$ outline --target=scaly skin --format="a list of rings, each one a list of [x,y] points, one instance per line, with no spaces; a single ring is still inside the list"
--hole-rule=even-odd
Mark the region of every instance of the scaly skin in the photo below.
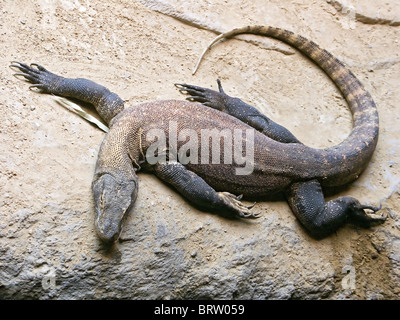
[[[366,167],[374,151],[377,142],[379,125],[377,109],[370,95],[352,73],[341,62],[309,40],[279,28],[257,26],[236,29],[219,37],[221,39],[244,33],[251,33],[277,38],[295,47],[311,59],[329,75],[342,92],[348,103],[354,119],[354,128],[348,138],[339,145],[325,149],[313,149],[299,142],[291,133],[239,99],[230,97],[224,93],[219,82],[219,92],[186,84],[177,85],[182,92],[191,95],[188,99],[203,104],[181,101],[156,101],[124,109],[122,99],[104,87],[84,79],[68,79],[53,74],[37,64],[30,65],[14,62],[11,66],[20,70],[17,74],[44,92],[76,98],[94,104],[101,117],[109,124],[110,130],[101,146],[93,182],[93,188],[96,210],[95,227],[100,238],[107,242],[115,242],[121,232],[124,218],[136,199],[138,188],[136,172],[143,168],[150,170],[161,179],[172,186],[193,204],[203,210],[220,212],[225,211],[243,218],[254,218],[259,217],[240,202],[241,197],[234,194],[260,198],[283,191],[293,212],[310,234],[318,238],[330,234],[350,219],[364,227],[383,222],[385,217],[368,215],[365,210],[376,212],[379,208],[362,205],[354,198],[342,197],[325,203],[321,186],[336,186],[345,184],[357,178]],[[153,129],[157,129],[167,137],[167,149],[180,150],[187,140],[178,141],[177,145],[173,145],[171,123],[176,123],[177,136],[184,135],[186,129],[194,130],[199,138],[203,129],[214,129],[218,132],[225,130],[246,132],[247,143],[250,134],[254,136],[254,170],[248,175],[237,175],[238,164],[224,164],[224,150],[220,155],[221,164],[211,164],[211,151],[208,159],[208,165],[200,162],[201,141],[199,141],[197,157],[198,163],[184,164],[172,161],[149,164],[145,155],[154,142],[149,136]]]

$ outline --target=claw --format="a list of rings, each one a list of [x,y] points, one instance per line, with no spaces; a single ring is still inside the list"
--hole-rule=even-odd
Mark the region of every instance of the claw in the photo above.
[[[261,217],[261,214],[259,213],[248,213],[245,217],[245,218],[252,219],[257,219]]]
[[[11,61],[10,68],[17,72],[12,75],[19,80],[24,81],[30,83],[29,90],[35,89],[39,89],[41,92],[45,92],[50,93],[49,89],[49,85],[53,79],[52,77],[56,77],[55,75],[48,71],[42,66],[36,63],[33,63],[29,65],[16,61]],[[37,90],[34,91],[37,92]]]
[[[254,215],[253,213],[251,217],[248,218],[254,219],[258,219],[262,216],[261,215],[260,213],[254,213]]]
[[[188,90],[186,89],[196,90],[194,91],[204,92],[205,90],[204,88],[192,85],[184,84],[182,84],[176,83],[175,86],[180,89],[186,91]]]
[[[222,85],[220,79],[217,79],[218,89],[219,87],[219,92],[223,94],[225,93],[222,87]]]
[[[254,207],[255,203],[249,206],[245,206],[240,200],[242,199],[243,195],[236,196],[230,193],[226,192],[221,192],[223,193],[219,193],[224,197],[222,198],[226,199],[225,204],[229,206],[238,217],[249,219],[256,219],[262,216],[258,213],[253,213],[249,210]]]
[[[10,67],[15,67],[19,68],[19,67],[24,65],[25,64],[17,61],[15,61],[14,60],[10,62],[10,64],[11,62]]]
[[[30,85],[28,88],[29,90],[34,91],[36,90],[31,90],[35,88],[42,90],[44,89],[44,85],[42,84],[32,84],[34,85]]]
[[[180,89],[179,91],[183,94],[189,94],[195,96],[193,95],[197,95],[202,94],[197,90],[187,88],[185,89]]]
[[[20,80],[36,84],[39,82],[40,72],[38,69],[32,68],[32,66],[37,64],[31,64],[31,67],[26,64],[16,61],[11,61],[11,65],[9,66],[12,70],[17,71],[13,76]],[[40,68],[44,68],[42,67],[40,66]]]
[[[381,210],[382,206],[382,204],[380,204],[379,207],[377,207],[365,205],[360,206],[360,209],[366,209],[370,210],[375,213],[376,212],[380,210]]]
[[[387,216],[380,215],[378,214],[374,214],[382,208],[382,204],[378,207],[376,207],[368,205],[361,205],[357,200],[353,199],[352,198],[353,203],[353,207],[349,207],[351,208],[350,213],[350,218],[354,221],[361,226],[365,227],[369,227],[371,226],[380,224],[384,222],[387,218]],[[370,210],[374,213],[373,214],[366,214],[368,213],[364,211],[366,210]]]
[[[15,61],[12,61],[10,66],[8,66],[12,69],[13,68],[18,68],[19,71],[22,71],[26,73],[38,73],[38,71],[34,69],[33,69],[27,65],[23,63]]]
[[[209,100],[203,97],[199,96],[189,96],[191,97],[187,97],[186,100],[193,102],[198,102],[202,103],[204,102],[208,102]]]
[[[15,71],[13,68],[18,68],[19,70],[20,66],[20,65],[15,64],[17,63],[20,64],[20,63],[15,61],[11,61],[11,64],[9,66],[11,69]]]
[[[12,75],[15,77],[19,80],[25,81],[28,82],[33,82],[37,80],[35,77],[28,74],[19,72],[20,73],[16,73]],[[17,76],[22,76],[26,79],[22,79]]]
[[[183,91],[181,90],[185,91],[186,90],[186,86],[185,84],[175,83],[174,86],[180,90],[178,91]]]
[[[31,67],[35,66],[39,71],[46,71],[48,70],[44,68],[44,67],[37,63],[31,63],[30,65]]]
[[[256,205],[256,203],[258,202],[254,202],[254,203],[246,208],[251,209]]]
[[[14,60],[13,61],[12,59],[11,64],[17,63],[15,64],[22,64],[20,65],[25,64],[18,61]]]
[[[12,75],[19,80],[27,80],[25,79],[21,79],[17,77],[20,76],[25,76],[25,74],[23,73],[16,73]]]

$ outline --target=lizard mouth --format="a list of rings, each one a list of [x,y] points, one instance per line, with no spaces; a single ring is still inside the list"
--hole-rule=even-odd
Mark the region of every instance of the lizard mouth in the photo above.
[[[110,243],[117,241],[121,233],[125,219],[132,206],[136,199],[137,191],[137,185],[135,180],[124,181],[115,177],[110,174],[105,174],[95,177],[93,184],[93,192],[95,203],[95,228],[99,237],[103,242]]]

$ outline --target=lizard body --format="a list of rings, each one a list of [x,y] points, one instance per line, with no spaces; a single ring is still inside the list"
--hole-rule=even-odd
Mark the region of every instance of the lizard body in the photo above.
[[[385,217],[368,215],[366,209],[376,212],[379,208],[362,205],[353,197],[341,197],[325,203],[321,186],[339,186],[353,181],[364,171],[376,147],[379,125],[377,109],[371,97],[351,71],[329,53],[310,41],[289,31],[272,27],[253,26],[234,30],[220,36],[217,40],[244,33],[252,33],[277,38],[295,47],[311,59],[327,73],[343,93],[353,115],[354,127],[349,137],[337,146],[324,149],[310,148],[298,141],[290,132],[239,99],[226,96],[219,81],[219,92],[187,84],[177,84],[180,91],[189,95],[190,102],[172,100],[150,102],[127,108],[116,94],[90,80],[64,78],[54,74],[37,64],[29,65],[15,62],[10,66],[20,69],[16,76],[22,76],[43,92],[79,99],[93,104],[110,129],[101,146],[92,185],[96,209],[95,227],[100,239],[112,243],[119,237],[125,216],[135,202],[138,191],[138,183],[136,172],[143,168],[151,171],[158,177],[173,187],[193,204],[204,210],[230,212],[244,218],[258,218],[240,201],[241,197],[234,194],[260,198],[278,192],[284,193],[293,212],[308,231],[316,237],[322,237],[331,233],[350,219],[365,227],[385,221]],[[225,163],[226,150],[219,153],[219,164],[213,164],[211,152],[206,158],[206,162],[202,162],[200,152],[205,143],[199,138],[194,159],[198,160],[183,164],[175,160],[157,162],[150,165],[146,155],[155,142],[148,137],[154,128],[165,135],[167,144],[161,153],[184,147],[187,140],[178,138],[174,146],[173,134],[184,136],[190,131],[200,138],[203,130],[215,129],[218,134],[226,130],[238,130],[242,133],[242,146],[253,142],[252,172],[238,176],[236,169],[242,167],[236,163]],[[176,124],[176,133],[171,131],[171,123]]]

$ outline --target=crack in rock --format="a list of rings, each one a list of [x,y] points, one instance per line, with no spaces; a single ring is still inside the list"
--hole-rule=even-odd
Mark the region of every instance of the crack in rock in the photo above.
[[[178,8],[178,6],[172,5],[166,0],[139,0],[143,5],[152,10],[171,17],[188,25],[213,32],[219,34],[230,30],[233,28],[227,27],[220,23],[219,19],[212,19],[212,15],[209,15],[202,12],[198,14],[190,12],[189,8]],[[271,43],[269,38],[256,40],[258,36],[248,35],[242,35],[234,38],[250,42],[264,49],[277,51],[286,55],[292,55],[296,52],[291,47],[281,43]]]
[[[353,5],[352,1],[348,0],[327,0],[327,3],[331,4],[336,10],[352,18],[356,21],[366,24],[376,24],[394,26],[400,26],[400,12],[394,12],[393,15],[389,9],[387,12],[381,13],[385,9],[377,8],[375,3],[373,2],[369,5],[370,4],[363,3],[362,5],[357,2]],[[380,16],[385,15],[386,17]]]
[[[389,59],[387,60],[381,61],[377,61],[371,62],[370,66],[367,68],[369,72],[370,71],[386,69],[389,69],[395,65],[399,63],[400,63],[400,59]]]

